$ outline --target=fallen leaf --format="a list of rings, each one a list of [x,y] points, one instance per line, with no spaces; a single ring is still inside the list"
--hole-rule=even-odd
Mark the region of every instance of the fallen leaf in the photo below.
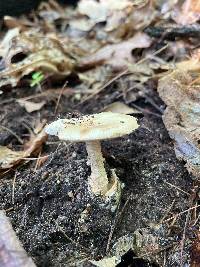
[[[80,67],[88,67],[95,66],[101,64],[108,64],[112,66],[113,68],[118,70],[125,67],[129,63],[133,63],[134,59],[132,55],[132,51],[137,48],[145,48],[149,47],[151,43],[151,39],[146,34],[142,33],[137,33],[131,38],[118,44],[107,45],[100,49],[95,53],[89,56],[82,59],[79,63]]]
[[[64,46],[56,35],[46,36],[36,31],[27,31],[20,34],[15,33],[10,37],[6,36],[1,44],[0,54],[3,58],[5,63],[6,69],[0,72],[0,86],[11,84],[12,86],[16,86],[19,80],[24,76],[34,71],[40,70],[44,73],[49,73],[60,76],[65,76],[69,74],[72,70],[75,62],[70,55],[70,51],[66,48],[66,50]],[[16,63],[12,63],[12,57],[22,53],[26,57]],[[9,47],[9,50],[6,48],[8,44],[8,41],[12,43]],[[7,54],[1,52],[7,49]],[[9,40],[5,41],[5,38]]]
[[[46,103],[47,102],[43,101],[37,103],[21,99],[17,100],[17,101],[22,108],[23,106],[28,113],[29,113],[40,110]]]
[[[90,260],[91,263],[98,267],[106,267],[104,266],[109,267],[115,267],[118,261],[116,257],[114,255],[113,257],[107,258],[103,258],[103,259],[98,261]]]
[[[92,20],[96,23],[106,21],[107,17],[112,14],[113,11],[116,11],[132,7],[133,5],[133,3],[131,1],[127,0],[102,0],[98,1],[92,0],[80,0],[78,4],[78,11],[82,14],[86,15]]]
[[[20,32],[18,27],[13,29],[9,30],[5,35],[3,39],[0,44],[0,57],[1,55],[3,59],[4,58],[7,57],[8,53],[8,52],[10,49],[12,44],[12,40],[18,36]]]
[[[174,21],[178,24],[185,25],[192,24],[196,22],[200,19],[200,0],[185,0],[182,6],[176,6],[176,7],[172,13],[172,17]]]
[[[177,157],[185,161],[187,169],[196,177],[200,177],[200,108],[199,95],[200,81],[199,77],[200,65],[198,60],[189,60],[178,64],[176,70],[166,75],[159,80],[158,91],[161,98],[166,103],[167,107],[164,113],[163,120],[171,138],[175,141],[175,152]]]
[[[23,158],[28,158],[31,154],[36,153],[41,149],[42,144],[44,144],[45,143],[47,139],[47,135],[43,129],[38,135],[34,136],[30,139],[28,143],[26,143],[26,149],[25,147],[24,151],[14,151],[4,146],[0,146],[0,171],[4,169],[8,169],[15,166],[25,159]]]
[[[127,105],[121,102],[117,101],[118,102],[115,102],[107,106],[103,111],[108,111],[116,113],[129,114],[138,114],[142,113],[138,110],[134,108],[130,107]]]
[[[9,29],[17,28],[21,30],[22,31],[29,29],[27,28],[33,26],[33,23],[24,18],[21,18],[21,19],[9,16],[4,16],[3,21],[4,25]]]
[[[31,154],[39,152],[37,151],[39,150],[40,151],[42,145],[46,142],[47,138],[47,135],[45,131],[43,129],[41,132],[36,135],[32,136],[31,138],[25,145],[24,157],[29,157]]]
[[[6,169],[11,167],[17,164],[23,158],[24,154],[24,152],[22,151],[13,151],[10,149],[4,146],[0,146],[0,170],[2,169]]]
[[[83,18],[81,20],[81,18],[79,19],[75,19],[70,21],[69,24],[72,29],[74,28],[75,29],[82,31],[88,31],[92,29],[95,24],[95,23],[89,20],[87,20]]]

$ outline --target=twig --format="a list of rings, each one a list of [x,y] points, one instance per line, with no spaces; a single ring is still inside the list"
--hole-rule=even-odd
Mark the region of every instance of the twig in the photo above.
[[[132,194],[130,194],[125,203],[121,211],[119,212],[117,212],[116,216],[112,225],[111,228],[109,235],[107,244],[106,249],[106,254],[109,251],[110,247],[110,245],[114,231],[119,220],[119,219],[122,215],[124,211],[132,196]]]
[[[163,221],[163,223],[165,223],[175,218],[176,217],[180,216],[181,215],[188,212],[188,211],[193,210],[199,207],[200,207],[200,205],[199,205],[192,207],[175,215]]]
[[[163,217],[160,221],[159,224],[162,224],[164,220],[167,216],[172,208],[175,202],[175,200],[173,200],[172,204],[171,204],[165,213]]]
[[[180,249],[180,267],[183,267],[183,252],[185,241],[186,233],[186,229],[189,221],[190,211],[189,209],[186,217],[184,228],[183,233],[183,235],[181,240]]]
[[[177,190],[190,196],[190,194],[189,193],[174,185],[166,181],[163,183],[165,183],[171,186],[172,187],[176,188]]]
[[[13,179],[12,192],[12,203],[14,206],[14,201],[15,187],[15,183],[17,174],[16,171]]]
[[[10,129],[6,127],[1,125],[0,128],[1,128],[7,131],[13,135],[14,136],[15,136],[19,143],[23,145],[24,142],[23,141],[17,134]]]
[[[81,248],[88,252],[90,251],[90,250],[82,245],[75,241],[66,234],[63,229],[59,226],[57,222],[55,220],[55,223],[58,228],[60,232],[62,232],[63,235],[73,244],[80,247]]]
[[[133,103],[131,105],[140,111],[144,114],[146,113],[147,114],[153,115],[157,117],[162,118],[162,115],[159,114],[148,110],[144,109]]]
[[[65,88],[68,83],[68,81],[66,81],[63,86],[58,97],[55,108],[54,113],[55,115],[57,113],[58,105],[59,107],[60,100]]]

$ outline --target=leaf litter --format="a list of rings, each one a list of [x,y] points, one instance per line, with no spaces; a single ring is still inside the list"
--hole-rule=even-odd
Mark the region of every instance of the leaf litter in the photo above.
[[[158,82],[157,90],[161,98],[167,106],[164,112],[163,119],[165,126],[174,142],[176,157],[186,162],[187,171],[196,178],[200,177],[199,116],[200,109],[199,102],[199,88],[200,84],[199,73],[200,68],[199,61],[198,41],[195,37],[191,38],[189,25],[198,31],[199,19],[199,1],[187,0],[183,1],[173,0],[165,2],[161,1],[143,0],[132,1],[80,0],[76,7],[63,7],[53,0],[41,4],[38,10],[29,15],[16,18],[8,16],[4,16],[4,24],[8,29],[0,44],[0,85],[3,97],[9,93],[8,86],[20,96],[20,90],[23,86],[23,82],[28,81],[28,87],[25,94],[15,100],[15,104],[29,115],[38,117],[43,116],[50,118],[55,115],[50,114],[46,108],[54,103],[61,114],[76,109],[76,105],[82,104],[82,111],[86,112],[91,99],[96,101],[96,105],[91,112],[103,110],[140,116],[150,114],[158,119],[162,114],[164,108],[157,104],[158,100],[151,97],[148,87],[155,88]],[[22,148],[18,149],[12,144],[0,146],[0,171],[16,167],[32,155],[40,157],[43,144],[47,143],[47,137],[40,128],[37,134],[32,135]],[[146,260],[154,261],[151,256],[157,251],[162,250],[162,245],[156,243],[154,249],[149,245],[149,239],[154,243],[157,231],[161,231],[158,225],[152,227],[155,231],[151,236],[145,228],[144,235],[148,240],[144,242],[143,251],[138,251],[134,242],[124,253],[129,249],[137,252],[137,256],[142,256]],[[101,260],[90,259],[95,266],[114,265],[122,260],[123,254],[116,258],[117,252],[107,255],[101,254]],[[177,263],[180,255],[188,262],[188,255],[174,249],[174,254],[168,258],[170,267]],[[74,82],[65,91],[60,89],[60,81],[69,80]],[[42,79],[30,82],[34,73],[42,73]],[[162,30],[163,25],[168,33],[173,29],[171,41],[167,42],[167,34]],[[7,114],[1,113],[0,120],[4,121]],[[43,164],[38,162],[34,168],[42,168]],[[157,261],[162,265],[161,257],[157,255]],[[181,30],[185,35],[178,35],[177,29]],[[156,35],[156,30],[160,27],[160,35]],[[102,95],[106,99],[101,107]],[[149,132],[149,127],[141,126]],[[144,256],[147,251],[152,255]]]

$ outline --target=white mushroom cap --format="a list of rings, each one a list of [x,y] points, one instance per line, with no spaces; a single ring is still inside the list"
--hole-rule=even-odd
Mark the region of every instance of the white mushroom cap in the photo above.
[[[73,141],[88,141],[97,140],[110,139],[123,136],[124,135],[129,134],[133,131],[139,127],[136,118],[128,115],[109,112],[102,112],[102,113],[90,115],[86,115],[79,118],[64,119],[60,119],[48,125],[45,129],[47,134],[54,135],[58,136],[60,140]]]

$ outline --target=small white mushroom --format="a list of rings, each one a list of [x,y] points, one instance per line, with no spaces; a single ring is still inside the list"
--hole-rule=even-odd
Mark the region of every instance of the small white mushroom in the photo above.
[[[91,168],[91,175],[89,179],[89,185],[91,190],[95,195],[99,195],[106,196],[113,183],[115,183],[115,181],[110,182],[107,175],[104,165],[104,159],[102,155],[100,140],[110,139],[123,136],[130,133],[139,127],[137,120],[133,117],[128,115],[109,112],[103,112],[98,114],[90,115],[83,116],[79,118],[64,119],[60,119],[52,123],[46,127],[46,132],[51,135],[56,135],[61,140],[79,142],[85,142],[89,160]]]

